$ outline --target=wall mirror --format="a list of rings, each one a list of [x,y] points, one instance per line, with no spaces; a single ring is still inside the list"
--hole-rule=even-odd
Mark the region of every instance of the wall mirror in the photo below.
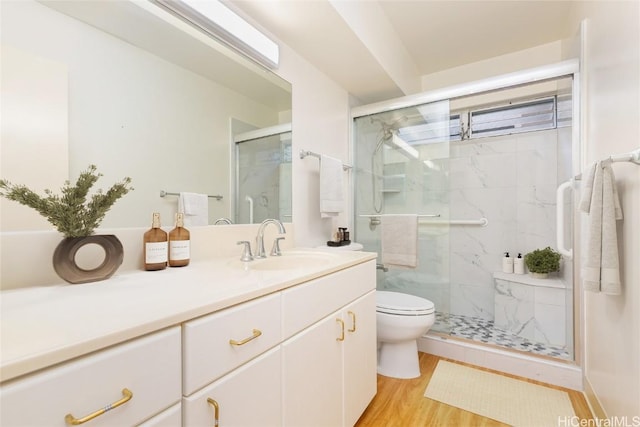
[[[112,228],[149,226],[153,212],[161,212],[163,227],[172,225],[180,192],[201,193],[222,198],[209,197],[208,224],[221,217],[248,223],[249,214],[236,212],[238,182],[235,135],[291,124],[291,85],[272,72],[197,30],[150,1],[37,1],[26,0],[19,2],[2,2],[2,99],[3,111],[1,157],[2,177],[16,183],[24,183],[40,193],[45,187],[57,192],[66,179],[74,180],[90,164],[95,164],[103,175],[95,187],[104,189],[126,176],[132,177],[134,190],[116,203],[106,216],[101,227]],[[35,212],[14,202],[2,199],[1,231],[47,230],[52,227]],[[285,203],[280,219],[290,222],[290,181],[283,166],[281,185],[289,188],[267,190],[275,196],[270,204]],[[276,154],[243,156],[243,160],[262,159],[290,161],[291,135],[289,131],[289,151],[286,159],[286,143],[280,144]],[[259,203],[265,190],[257,188],[252,196]]]

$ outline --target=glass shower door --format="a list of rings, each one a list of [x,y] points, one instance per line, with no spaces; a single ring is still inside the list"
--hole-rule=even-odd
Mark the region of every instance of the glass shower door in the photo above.
[[[285,222],[291,222],[291,187],[291,132],[287,132],[254,139],[236,142],[236,190],[235,223],[259,223],[268,218],[275,218]]]
[[[449,143],[451,134],[459,134],[459,125],[452,125],[448,100],[360,117],[354,119],[354,156],[356,160],[355,187],[355,235],[365,250],[378,252],[377,289],[382,290],[397,291],[425,298],[433,302],[437,313],[436,323],[432,330],[445,333],[449,332],[448,317],[450,310],[449,213]],[[383,221],[391,215],[417,214],[418,228],[417,236],[402,236],[407,239],[417,238],[417,265],[414,269],[384,263],[382,235],[381,230]]]

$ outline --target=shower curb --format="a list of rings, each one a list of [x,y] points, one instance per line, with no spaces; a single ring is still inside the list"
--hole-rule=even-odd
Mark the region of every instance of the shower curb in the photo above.
[[[571,362],[559,362],[540,357],[502,350],[453,339],[433,334],[428,334],[418,339],[418,350],[426,353],[510,374],[545,383],[580,391],[584,391],[582,369],[578,366]]]

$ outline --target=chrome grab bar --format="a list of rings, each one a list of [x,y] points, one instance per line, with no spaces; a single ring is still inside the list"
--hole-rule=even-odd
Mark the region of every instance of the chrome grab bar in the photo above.
[[[418,217],[419,224],[424,225],[478,225],[484,227],[488,225],[488,219],[483,217],[475,220],[463,220],[441,219],[430,219],[433,218],[439,218],[440,214],[419,214]],[[371,230],[374,230],[376,226],[381,224],[381,217],[386,216],[391,216],[394,214],[379,214],[377,215],[360,215],[358,217],[369,218],[369,226]]]

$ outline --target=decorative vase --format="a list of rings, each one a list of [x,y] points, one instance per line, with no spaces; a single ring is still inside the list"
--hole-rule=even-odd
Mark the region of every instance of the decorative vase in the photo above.
[[[55,271],[61,278],[70,283],[75,284],[93,282],[107,279],[113,275],[123,262],[123,247],[118,238],[114,235],[93,235],[82,237],[69,237],[65,238],[59,243],[54,252],[53,259],[53,266]],[[76,254],[83,247],[89,244],[95,244],[101,247],[105,253],[105,258],[99,266],[93,269],[84,269],[78,266],[76,262]]]
[[[540,273],[530,272],[530,274],[533,278],[540,279],[547,279],[549,275],[549,273]]]

